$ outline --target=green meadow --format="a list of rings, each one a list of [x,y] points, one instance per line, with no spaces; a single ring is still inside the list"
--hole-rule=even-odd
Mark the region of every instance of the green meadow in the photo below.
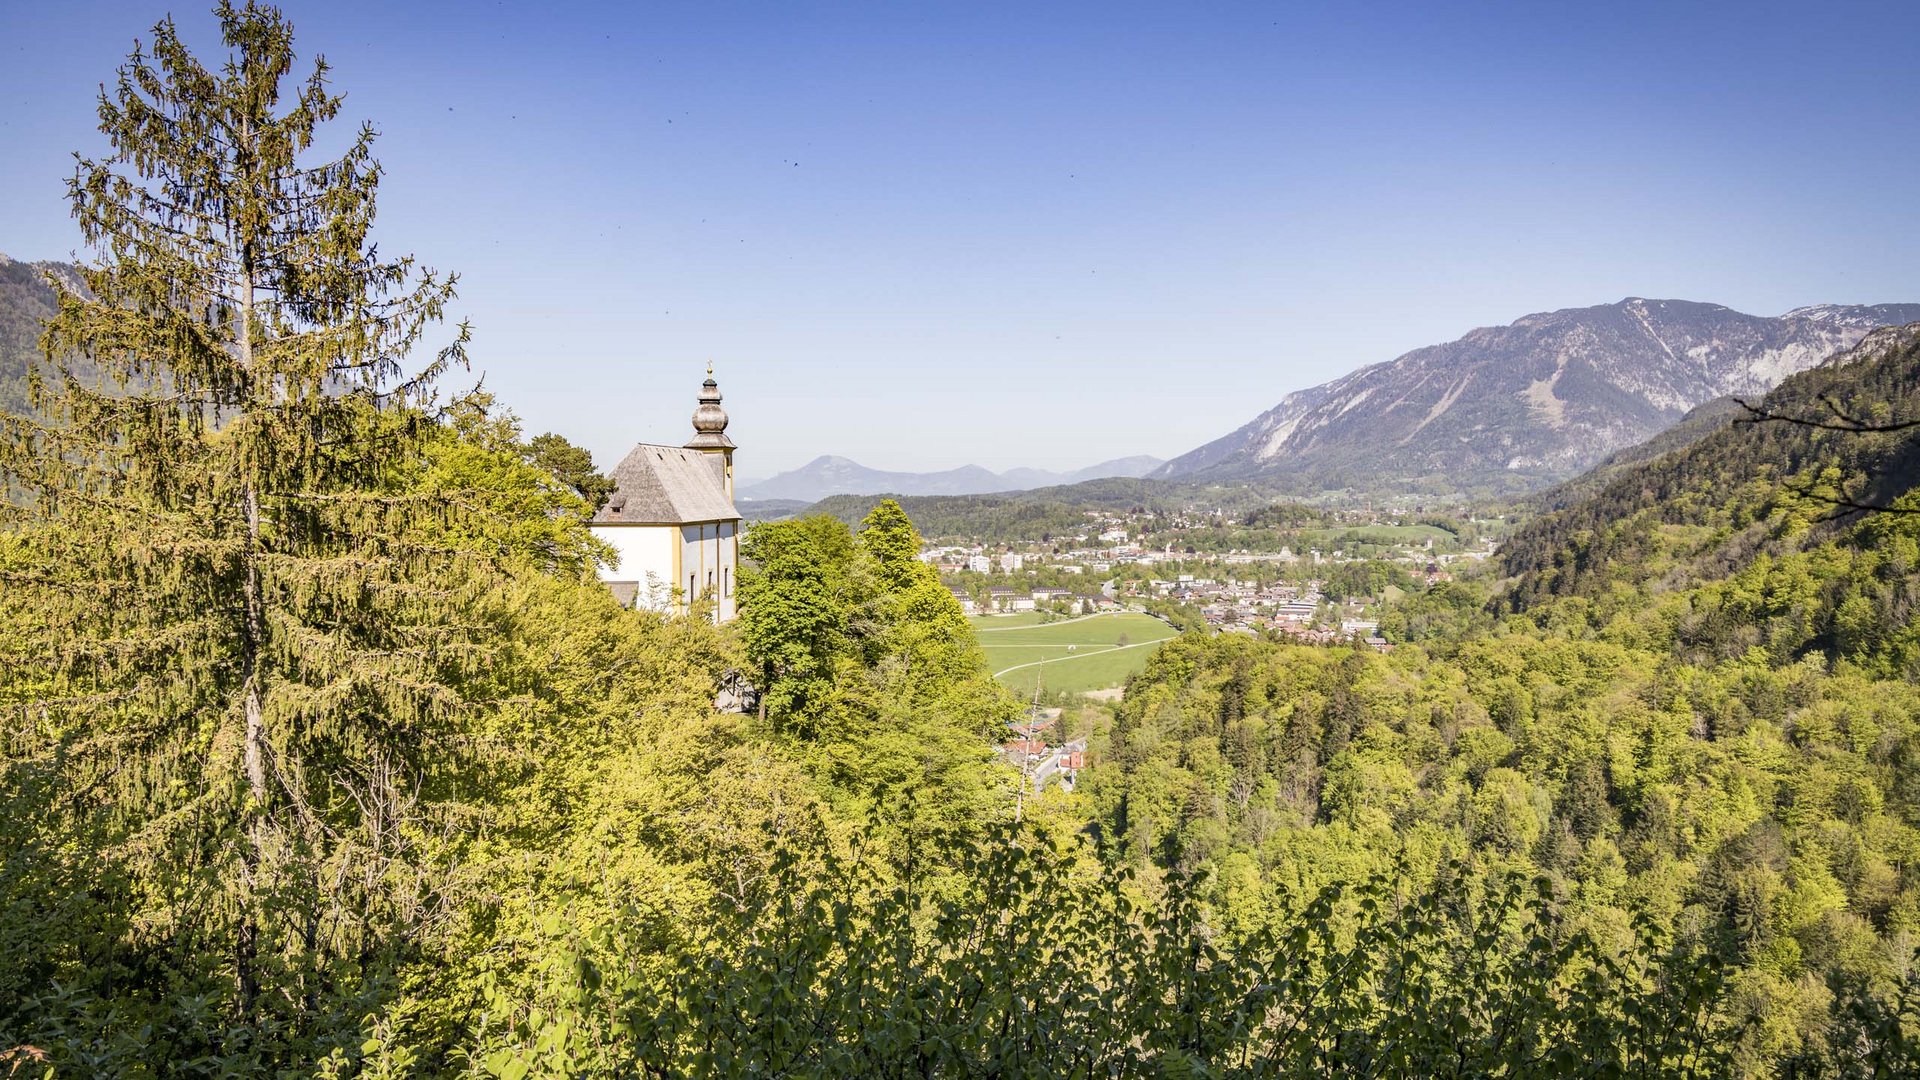
[[[1418,544],[1430,539],[1437,544],[1456,540],[1454,534],[1430,525],[1406,525],[1398,526],[1377,524],[1360,526],[1301,530],[1298,535],[1301,542],[1324,548],[1355,542],[1387,545],[1398,544]]]
[[[1131,675],[1140,670],[1157,646],[1178,632],[1159,620],[1143,614],[1118,612],[1042,624],[1029,615],[971,617],[990,668],[1000,682],[1022,693],[1031,693],[1038,679],[1047,690],[1081,692],[1120,686]]]

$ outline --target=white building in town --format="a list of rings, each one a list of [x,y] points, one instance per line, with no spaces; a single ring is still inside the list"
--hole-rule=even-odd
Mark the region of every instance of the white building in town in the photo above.
[[[725,433],[729,421],[710,367],[693,417],[694,435],[683,447],[639,443],[613,470],[614,491],[589,524],[590,531],[616,549],[616,563],[602,571],[602,578],[624,605],[683,614],[697,601],[710,601],[716,623],[735,617],[741,516],[734,506],[733,443]]]

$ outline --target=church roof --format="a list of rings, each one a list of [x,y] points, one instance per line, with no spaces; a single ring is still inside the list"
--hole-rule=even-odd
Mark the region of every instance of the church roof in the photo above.
[[[725,492],[723,456],[686,448],[639,444],[611,472],[615,489],[602,509],[592,518],[592,524],[681,524],[740,520],[741,516]]]

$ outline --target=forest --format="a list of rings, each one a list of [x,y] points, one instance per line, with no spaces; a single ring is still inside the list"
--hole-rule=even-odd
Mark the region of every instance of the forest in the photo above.
[[[89,257],[46,315],[23,403],[0,421],[0,1068],[8,1076],[640,1077],[1895,1076],[1920,1072],[1920,644],[1909,618],[1920,581],[1920,506],[1912,487],[1920,328],[1887,330],[1757,402],[1541,503],[1486,574],[1414,587],[1381,620],[1391,653],[1189,633],[1160,647],[1117,705],[1084,707],[1090,761],[1075,791],[1031,795],[994,752],[1023,705],[993,681],[958,603],[925,561],[914,501],[754,525],[734,623],[622,608],[595,576],[608,552],[585,527],[606,486],[584,455],[557,435],[528,436],[507,403],[459,386],[477,337],[456,315],[458,279],[372,243],[380,172],[373,127],[349,128],[339,155],[311,161],[318,132],[338,137],[344,100],[272,7],[218,6],[225,57],[202,59],[163,20],[101,93],[107,156],[80,158],[69,196]],[[1249,508],[1240,529],[1299,529],[1317,511]],[[761,691],[752,711],[720,712],[717,688],[737,673]],[[1029,510],[989,508],[996,528]]]

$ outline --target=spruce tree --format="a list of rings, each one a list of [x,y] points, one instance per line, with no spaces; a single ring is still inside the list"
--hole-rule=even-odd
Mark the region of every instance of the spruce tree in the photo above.
[[[465,360],[466,324],[448,332],[424,364],[408,359],[444,318],[456,282],[375,247],[375,130],[363,124],[337,157],[313,161],[316,136],[342,109],[323,60],[297,78],[290,23],[275,9],[221,2],[215,10],[228,57],[215,67],[193,57],[167,19],[102,92],[98,114],[112,153],[78,160],[70,204],[92,254],[81,290],[63,287],[32,388],[38,417],[0,420],[0,474],[9,490],[0,542],[0,706],[6,716],[0,799],[35,814],[36,858],[112,892],[99,925],[115,964],[171,991],[214,992],[247,1025],[313,1028],[331,1001],[370,981],[451,908],[448,873],[468,811],[455,781],[476,745],[460,726],[472,708],[461,688],[487,659],[485,596],[493,559],[456,520],[479,506],[407,488],[435,426],[429,411],[435,379]],[[62,970],[49,942],[47,972]]]

